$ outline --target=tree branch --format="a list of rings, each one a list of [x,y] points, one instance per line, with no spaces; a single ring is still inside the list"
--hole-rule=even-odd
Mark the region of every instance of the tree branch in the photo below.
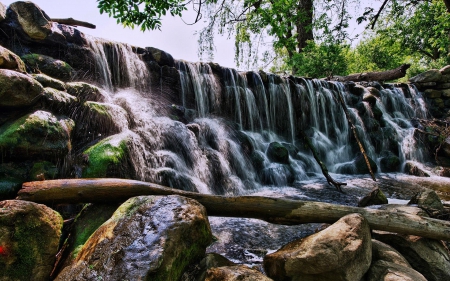
[[[60,23],[61,24],[69,25],[74,26],[80,26],[88,28],[95,29],[96,27],[96,25],[90,23],[77,20],[76,20],[72,18],[60,19],[56,18],[52,18],[51,21]]]

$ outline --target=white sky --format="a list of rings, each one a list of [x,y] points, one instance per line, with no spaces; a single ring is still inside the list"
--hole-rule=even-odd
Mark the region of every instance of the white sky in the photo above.
[[[77,27],[81,32],[114,41],[128,43],[135,46],[144,47],[150,46],[158,48],[167,52],[177,59],[181,59],[193,62],[200,61],[197,53],[198,47],[197,41],[198,36],[193,33],[202,27],[198,24],[191,26],[186,25],[179,17],[168,16],[162,20],[162,26],[161,30],[141,32],[137,26],[134,30],[128,28],[124,28],[119,24],[117,24],[115,19],[109,18],[107,14],[100,15],[96,0],[32,0],[36,4],[52,18],[67,18],[71,17],[78,20],[88,22],[96,25],[96,29],[90,29],[82,27]],[[213,61],[223,66],[236,68],[234,61],[234,43],[233,39],[228,40],[224,37],[216,39],[216,53]],[[0,1],[7,6],[16,0],[0,0]]]

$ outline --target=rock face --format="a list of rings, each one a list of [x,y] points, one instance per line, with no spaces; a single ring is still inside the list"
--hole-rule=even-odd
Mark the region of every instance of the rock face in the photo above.
[[[205,281],[268,281],[272,279],[264,275],[260,272],[254,269],[248,268],[247,266],[239,265],[234,266],[229,266],[212,268],[208,270],[206,276]]]
[[[30,202],[15,200],[0,201],[0,269],[0,280],[23,281],[27,280],[44,281],[48,281],[52,270],[59,243],[63,221],[60,215],[51,209],[43,205]]]
[[[402,235],[391,233],[378,231],[374,231],[373,236],[374,238],[391,246],[403,255],[403,256],[415,270],[419,272],[429,281],[450,280],[450,256],[448,251],[440,241],[409,235]]]
[[[49,159],[65,156],[71,149],[71,143],[70,139],[72,130],[74,126],[74,122],[68,118],[58,118],[49,112],[39,110],[20,118],[12,123],[8,123],[0,127],[0,147],[5,151],[4,156],[8,158],[26,158],[30,159],[34,157],[43,157]]]
[[[26,68],[24,62],[17,55],[5,48],[0,45],[0,68],[2,68],[14,70],[20,72],[26,72]],[[0,11],[1,9],[1,2],[0,4]]]
[[[31,2],[25,2],[19,1],[11,4],[8,9],[14,16],[18,21],[22,30],[32,39],[37,40],[42,40],[46,38],[51,32],[51,27],[50,18],[35,4]]]
[[[369,267],[372,259],[372,251],[370,234],[370,230],[367,222],[360,214],[351,214],[342,218],[332,225],[324,230],[300,240],[294,241],[286,245],[276,252],[268,255],[264,259],[264,267],[267,275],[275,280],[360,280]]]
[[[36,103],[43,92],[43,88],[41,84],[36,81],[29,76],[15,71],[4,69],[0,69],[0,107],[13,108],[17,108],[24,107],[32,105]]]
[[[211,233],[205,208],[194,200],[178,196],[159,197],[155,196],[133,197],[120,206],[109,220],[102,225],[88,240],[78,254],[73,266],[64,268],[55,280],[104,280],[178,280],[188,265],[200,259],[205,253],[206,246],[211,242]]]

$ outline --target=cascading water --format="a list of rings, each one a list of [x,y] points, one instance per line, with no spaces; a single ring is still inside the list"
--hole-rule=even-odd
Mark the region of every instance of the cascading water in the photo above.
[[[172,187],[206,193],[231,194],[241,194],[257,190],[261,186],[285,186],[317,176],[320,168],[298,135],[301,130],[308,135],[323,161],[332,173],[357,173],[356,161],[359,152],[342,107],[338,99],[342,97],[346,101],[351,120],[368,155],[380,166],[380,160],[387,152],[399,158],[402,164],[409,160],[424,161],[418,146],[414,141],[411,119],[426,117],[426,109],[420,93],[414,88],[397,88],[391,85],[385,88],[377,84],[372,89],[376,94],[371,93],[364,87],[362,94],[351,90],[354,85],[311,79],[278,76],[261,72],[242,72],[204,63],[174,62],[179,74],[178,108],[184,113],[181,122],[167,117],[170,98],[164,97],[163,70],[159,67],[157,89],[151,88],[152,71],[128,45],[89,40],[99,74],[104,81],[103,87],[109,91],[113,101],[127,111],[130,120],[128,144],[137,179],[155,182]]]

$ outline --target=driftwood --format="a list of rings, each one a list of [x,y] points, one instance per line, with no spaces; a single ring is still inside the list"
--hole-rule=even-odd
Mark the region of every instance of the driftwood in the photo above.
[[[410,66],[410,64],[404,64],[399,67],[394,69],[380,72],[373,72],[363,73],[351,74],[347,76],[335,76],[328,79],[329,80],[341,82],[346,82],[351,81],[355,82],[366,81],[366,82],[371,81],[386,81],[398,79],[403,77],[406,75],[406,71]]]
[[[314,158],[320,167],[323,175],[324,175],[326,179],[328,184],[333,185],[339,192],[343,192],[341,186],[343,185],[347,185],[346,183],[340,182],[335,181],[329,174],[328,170],[325,164],[321,161],[319,156],[312,143],[308,136],[301,130],[300,129],[300,134],[302,138],[312,153]]]
[[[60,19],[56,18],[52,18],[51,21],[60,23],[61,24],[69,25],[74,26],[80,26],[88,28],[95,29],[96,27],[96,25],[90,23],[77,20],[76,20],[72,18]]]
[[[360,151],[362,154],[365,160],[366,165],[373,180],[376,181],[376,179],[368,158],[368,157],[362,144],[358,136],[357,132],[356,127],[351,120],[350,116],[349,111],[343,98],[343,97],[339,91],[337,91],[338,98],[342,108],[346,116],[346,118],[348,122],[349,123],[354,136],[358,144]]]
[[[116,179],[66,179],[23,183],[23,188],[19,191],[17,199],[47,204],[64,203],[77,203],[98,202],[105,203],[123,201],[131,197],[142,195],[180,195],[195,199],[207,209],[208,215],[213,216],[239,217],[260,219],[271,223],[291,225],[306,223],[332,223],[344,216],[353,213],[362,214],[367,220],[372,229],[394,232],[450,241],[450,222],[408,214],[325,203],[252,196],[229,197],[195,193],[165,187],[154,184],[132,180]]]

